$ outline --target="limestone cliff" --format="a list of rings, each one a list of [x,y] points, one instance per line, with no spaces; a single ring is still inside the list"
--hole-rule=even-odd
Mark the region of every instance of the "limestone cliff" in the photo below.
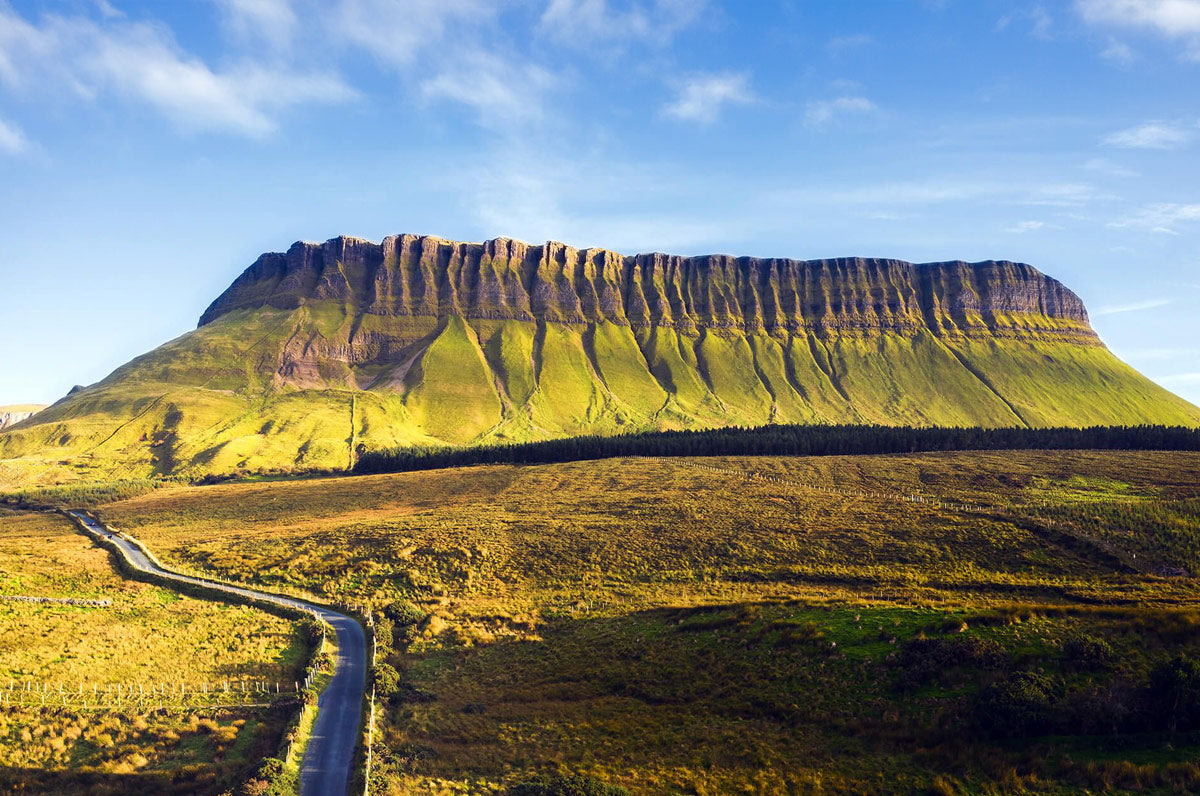
[[[31,417],[46,407],[44,405],[22,404],[23,405],[0,406],[0,430],[6,429]]]
[[[461,243],[403,234],[376,243],[342,236],[321,244],[297,242],[285,253],[262,254],[202,315],[202,327],[232,310],[267,307],[292,309],[313,301],[339,301],[353,314],[533,321],[573,324],[611,323],[639,330],[654,327],[671,328],[690,336],[703,329],[767,334],[840,331],[913,333],[923,328],[939,335],[1027,336],[1040,333],[1079,343],[1096,343],[1082,300],[1061,284],[1028,265],[1003,261],[912,264],[897,260],[856,258],[804,261],[715,255],[694,257],[654,254],[625,256],[603,249],[576,249],[553,241],[539,247],[501,237],[482,243]]]

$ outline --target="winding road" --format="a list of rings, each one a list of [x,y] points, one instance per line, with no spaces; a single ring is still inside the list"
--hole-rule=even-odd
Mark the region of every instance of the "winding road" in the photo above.
[[[331,625],[337,636],[338,656],[334,675],[319,697],[317,715],[301,767],[300,796],[345,796],[348,791],[360,732],[367,666],[366,640],[362,626],[353,618],[320,605],[297,599],[178,574],[162,568],[151,559],[141,547],[122,535],[109,530],[81,511],[69,511],[70,515],[91,535],[115,546],[132,568],[162,578],[312,613]]]

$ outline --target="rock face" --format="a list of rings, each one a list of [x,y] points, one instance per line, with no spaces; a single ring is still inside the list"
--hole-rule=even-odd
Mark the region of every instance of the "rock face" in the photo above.
[[[398,235],[376,243],[342,236],[321,244],[297,242],[285,253],[262,254],[202,315],[201,327],[234,310],[262,308],[294,309],[312,301],[341,302],[352,314],[532,321],[579,325],[606,322],[635,329],[671,328],[691,337],[703,329],[766,334],[841,331],[913,333],[923,328],[941,336],[1021,336],[1044,334],[1081,343],[1096,343],[1083,302],[1065,286],[1028,265],[1002,261],[913,264],[896,260],[853,258],[807,261],[723,256],[683,257],[661,254],[622,255],[603,249],[578,250],[553,241],[539,247],[501,237],[484,243],[457,243],[433,237]]]
[[[36,405],[27,404],[23,405],[0,406],[0,430],[8,428],[33,416],[46,407],[43,405]]]

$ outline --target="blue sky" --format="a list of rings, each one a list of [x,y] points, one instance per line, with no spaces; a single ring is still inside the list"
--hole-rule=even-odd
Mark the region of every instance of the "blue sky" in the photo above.
[[[878,0],[217,0],[0,0],[0,403],[57,400],[74,384],[95,382],[124,361],[192,328],[206,305],[260,253],[344,233],[374,239],[403,231],[472,241],[498,236],[604,246],[625,252],[724,253],[805,258],[851,255],[898,257],[915,261],[1005,258],[1032,263],[1080,293],[1109,347],[1148,375],[1200,404],[1200,0]]]

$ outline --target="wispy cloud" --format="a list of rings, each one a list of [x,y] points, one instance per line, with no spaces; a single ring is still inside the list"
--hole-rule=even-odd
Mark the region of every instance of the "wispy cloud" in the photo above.
[[[1156,299],[1117,305],[1112,305],[1102,306],[1092,313],[1094,316],[1101,317],[1143,311],[1166,306],[1173,303],[1174,299]]]
[[[1005,229],[1005,231],[1014,234],[1025,234],[1042,230],[1051,230],[1062,229],[1061,226],[1051,224],[1038,220],[1025,220]]]
[[[551,0],[540,18],[539,28],[542,32],[562,42],[588,46],[598,41],[627,43],[636,40],[662,45],[668,44],[677,33],[696,22],[706,12],[707,0],[655,0],[648,4],[637,2],[618,3],[622,7],[616,8],[606,0]]]
[[[829,100],[815,101],[807,104],[805,117],[807,122],[810,126],[821,127],[833,122],[836,118],[852,115],[867,115],[875,113],[879,110],[877,105],[868,98],[861,96],[844,96]]]
[[[1126,216],[1108,223],[1108,228],[1119,229],[1134,229],[1156,233],[1174,235],[1179,233],[1175,228],[1181,223],[1200,221],[1200,204],[1155,203],[1144,207]]]
[[[1176,37],[1200,34],[1200,0],[1076,0],[1076,7],[1085,21],[1095,24],[1104,24],[1122,27],[1136,27],[1145,28],[1166,36]]]
[[[1200,0],[1076,0],[1076,9],[1085,22],[1095,25],[1146,31],[1165,38],[1184,42],[1183,56],[1189,60],[1200,59]]]
[[[873,45],[876,41],[875,37],[869,34],[860,33],[850,35],[838,36],[831,39],[825,45],[826,50],[832,54],[836,54]]]
[[[341,44],[364,49],[381,62],[394,65],[410,65],[442,44],[448,28],[467,23],[478,25],[495,17],[502,4],[478,0],[406,0],[400,3],[393,0],[338,0],[329,4],[327,9],[312,16],[310,22],[324,27]],[[455,49],[469,52],[477,43],[471,42]]]
[[[1160,121],[1152,121],[1110,134],[1101,141],[1107,146],[1123,148],[1171,150],[1184,145],[1192,139],[1192,133],[1180,124]]]
[[[1107,197],[1086,183],[1054,183],[1031,179],[1027,180],[977,179],[947,177],[895,182],[887,182],[855,188],[822,192],[823,201],[852,205],[935,205],[965,202],[1034,207],[1079,207]]]
[[[514,63],[509,59],[483,52],[476,52],[456,60],[442,71],[421,83],[421,93],[425,98],[451,100],[470,107],[475,111],[482,126],[501,130],[509,128],[515,122],[538,119],[543,114],[543,96],[554,86],[555,80],[551,74],[537,66]]]
[[[1105,49],[1101,51],[1101,56],[1106,59],[1122,65],[1130,65],[1135,59],[1135,54],[1131,47],[1124,43],[1111,38]]]
[[[1013,12],[1001,18],[997,23],[997,30],[1004,30],[1017,21],[1026,21],[1029,25],[1029,34],[1035,38],[1045,41],[1051,40],[1054,24],[1054,20],[1050,13],[1040,4],[1029,9]]]
[[[747,73],[726,73],[697,75],[688,79],[680,85],[676,99],[662,108],[663,115],[680,120],[708,124],[714,122],[727,105],[746,105],[757,101],[750,85],[750,78]]]
[[[0,153],[11,155],[19,154],[25,151],[28,147],[28,143],[24,135],[20,129],[12,124],[0,118]]]
[[[217,68],[181,49],[167,28],[153,23],[131,23],[118,16],[100,23],[85,17],[46,16],[35,25],[18,16],[6,6],[0,4],[0,81],[19,91],[63,90],[90,101],[106,93],[150,106],[183,128],[237,133],[259,138],[276,130],[281,112],[300,104],[345,102],[357,94],[333,72],[300,71],[250,60],[235,61]]]
[[[291,0],[214,0],[223,15],[224,24],[237,38],[245,40],[263,40],[279,50],[288,46],[297,32],[299,21]]]
[[[1138,172],[1115,163],[1105,158],[1092,158],[1083,165],[1084,169],[1109,176],[1125,178],[1131,178],[1141,176]]]

